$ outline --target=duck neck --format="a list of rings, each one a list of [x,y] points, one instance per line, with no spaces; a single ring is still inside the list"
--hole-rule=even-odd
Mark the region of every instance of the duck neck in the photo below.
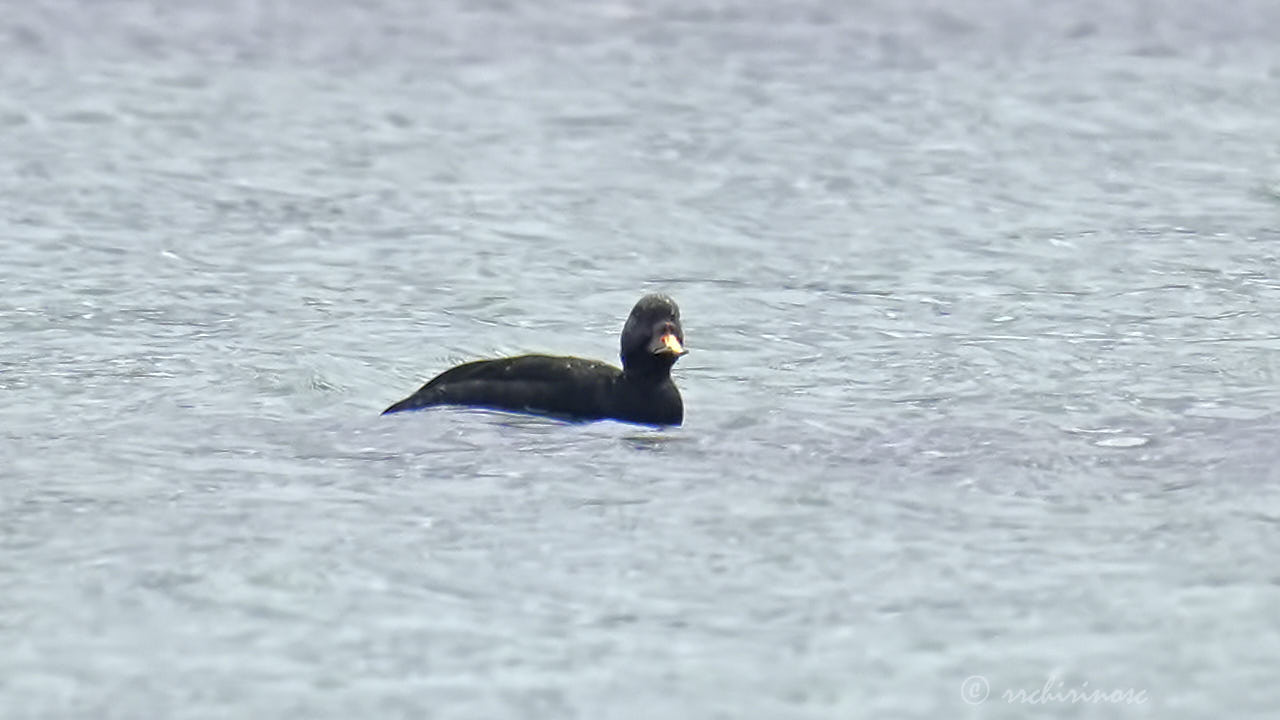
[[[671,365],[666,363],[658,362],[637,362],[627,363],[624,357],[623,364],[623,376],[629,382],[640,384],[657,384],[669,380]]]

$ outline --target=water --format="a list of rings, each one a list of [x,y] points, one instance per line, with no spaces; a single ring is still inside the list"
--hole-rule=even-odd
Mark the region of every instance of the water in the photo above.
[[[0,115],[0,707],[5,718],[268,717],[828,718],[841,717],[1269,717],[1279,705],[1280,615],[1277,371],[1280,242],[1280,7],[1270,2],[832,2],[479,3],[67,2],[4,5]],[[608,423],[581,426],[472,410],[377,415],[451,363],[498,354],[548,350],[611,360],[630,304],[652,289],[679,299],[691,353],[677,365],[687,424],[663,432]]]

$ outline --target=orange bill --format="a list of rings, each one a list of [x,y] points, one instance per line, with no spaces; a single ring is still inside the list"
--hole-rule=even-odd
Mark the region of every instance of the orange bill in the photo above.
[[[687,353],[677,337],[671,333],[666,333],[660,339],[661,347],[659,352],[664,352],[679,356]]]

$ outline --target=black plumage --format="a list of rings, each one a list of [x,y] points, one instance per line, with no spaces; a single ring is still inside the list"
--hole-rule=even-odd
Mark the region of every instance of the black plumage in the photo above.
[[[612,419],[650,425],[680,425],[683,419],[683,402],[669,372],[678,358],[686,353],[678,306],[670,297],[655,294],[642,297],[631,311],[621,334],[622,369],[603,362],[567,356],[530,355],[465,363],[439,374],[411,396],[387,408],[383,414],[443,405],[471,406],[546,415],[572,420]]]

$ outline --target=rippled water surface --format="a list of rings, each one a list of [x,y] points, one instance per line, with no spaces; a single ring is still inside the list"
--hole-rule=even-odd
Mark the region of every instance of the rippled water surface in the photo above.
[[[791,2],[174,2],[3,2],[0,41],[0,705],[6,718],[274,717],[623,718],[1271,717],[1280,702],[1280,414],[1280,43],[1280,6],[1268,0]],[[661,430],[453,410],[377,415],[438,371],[468,358],[553,351],[611,360],[630,304],[653,289],[678,298],[691,352],[676,368],[687,410],[683,428]]]

